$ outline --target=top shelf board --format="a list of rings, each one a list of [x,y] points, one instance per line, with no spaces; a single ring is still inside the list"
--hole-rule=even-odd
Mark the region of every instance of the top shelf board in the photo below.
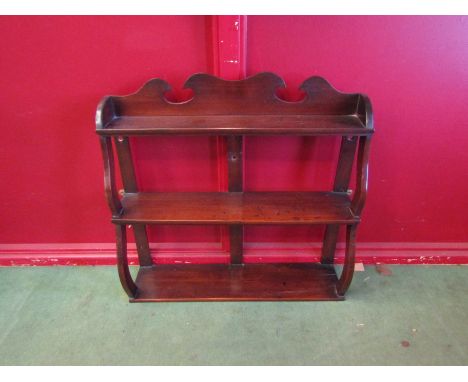
[[[253,135],[276,134],[313,135],[369,135],[373,133],[372,109],[368,97],[364,95],[342,93],[333,88],[327,81],[320,77],[312,77],[303,82],[300,88],[305,94],[304,98],[297,102],[284,101],[277,96],[277,91],[285,86],[284,80],[272,73],[261,73],[243,80],[228,81],[206,74],[195,74],[188,79],[183,88],[192,88],[193,96],[190,100],[178,103],[168,101],[164,95],[171,89],[168,83],[160,79],[149,80],[137,93],[126,96],[110,96],[103,99],[98,107],[96,117],[97,133],[101,135],[155,135],[159,134],[198,135]]]
[[[358,136],[372,134],[373,130],[366,128],[356,116],[331,116],[309,115],[278,116],[270,115],[259,116],[245,115],[241,116],[237,115],[215,116],[165,116],[143,117],[121,117],[113,120],[103,129],[97,131],[102,135],[215,135],[276,135],[280,134],[301,135],[354,135]]]

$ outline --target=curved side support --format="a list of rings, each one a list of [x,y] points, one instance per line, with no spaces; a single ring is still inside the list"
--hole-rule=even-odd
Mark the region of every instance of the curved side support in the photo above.
[[[353,199],[351,203],[351,210],[355,216],[360,216],[362,210],[364,206],[367,194],[368,186],[368,174],[369,160],[370,136],[364,136],[359,138],[359,145],[357,161],[356,191],[354,195]]]
[[[122,211],[122,206],[118,196],[118,193],[116,188],[115,171],[114,158],[113,154],[111,138],[102,136],[100,138],[101,148],[104,164],[104,181],[105,193],[107,201],[113,217],[119,217]]]
[[[118,138],[114,138],[114,144],[116,151],[121,175],[125,193],[134,193],[138,192],[138,186],[134,168],[130,145],[128,137],[122,137]],[[146,225],[142,224],[132,224],[139,259],[140,266],[148,266],[152,265],[152,261],[151,256],[146,229]]]
[[[355,245],[357,224],[352,225],[347,225],[346,240],[346,248],[345,261],[344,266],[336,287],[338,294],[342,296],[345,294],[348,288],[351,283],[354,273],[355,255]]]
[[[107,124],[108,124],[116,117],[115,106],[112,100],[112,97],[108,96],[103,98],[98,105],[95,116],[96,130],[101,130],[105,128]]]
[[[120,281],[123,288],[127,294],[131,298],[135,298],[137,291],[137,287],[134,282],[130,274],[128,266],[127,253],[126,226],[115,224],[116,232],[117,259],[118,272]]]
[[[360,93],[359,97],[356,112],[357,115],[364,125],[369,129],[374,129],[374,125],[372,105],[368,96]]]

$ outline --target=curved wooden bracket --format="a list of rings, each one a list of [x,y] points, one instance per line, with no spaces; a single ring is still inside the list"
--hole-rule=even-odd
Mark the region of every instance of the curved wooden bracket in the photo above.
[[[137,287],[134,282],[129,271],[128,265],[127,252],[126,227],[125,225],[119,225],[115,225],[116,233],[117,259],[117,263],[119,278],[122,286],[125,291],[130,298],[135,298],[137,293]]]
[[[368,183],[369,153],[371,136],[365,136],[359,138],[359,144],[357,162],[356,189],[351,205],[351,210],[355,216],[360,216],[365,203],[366,198],[368,189]]]
[[[96,125],[96,129],[99,130],[104,129],[116,116],[115,105],[113,101],[113,97],[107,96],[102,99],[99,103],[96,112],[95,121]]]
[[[113,217],[120,217],[122,210],[122,206],[118,194],[116,185],[115,174],[115,166],[111,138],[100,136],[101,149],[103,158],[104,166],[104,179],[105,195],[110,209]]]
[[[369,156],[371,136],[362,136],[359,140],[358,156],[357,161],[356,191],[352,201],[351,209],[354,215],[360,216],[365,203],[368,189]],[[372,105],[369,98],[362,93],[359,97],[356,113],[366,127],[374,131],[374,125]]]
[[[371,102],[368,96],[360,93],[356,111],[356,114],[367,128],[374,130],[374,126],[373,111]]]
[[[338,294],[342,296],[345,294],[348,288],[351,283],[354,273],[355,257],[355,248],[356,234],[357,224],[352,225],[348,225],[346,233],[346,246],[345,261],[344,266],[336,287]]]

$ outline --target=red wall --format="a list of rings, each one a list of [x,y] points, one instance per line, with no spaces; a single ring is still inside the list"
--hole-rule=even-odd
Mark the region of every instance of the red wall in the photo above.
[[[114,237],[103,193],[102,166],[98,143],[94,130],[94,112],[99,99],[105,94],[126,94],[134,91],[151,77],[163,77],[176,88],[175,99],[185,96],[178,90],[190,73],[211,71],[206,18],[197,16],[120,17],[0,17],[0,87],[1,91],[0,114],[2,137],[0,160],[3,194],[1,198],[0,244],[54,243],[111,243]],[[324,75],[338,90],[367,93],[373,102],[376,128],[371,154],[370,190],[358,241],[379,243],[420,242],[468,242],[468,209],[465,195],[468,188],[468,124],[464,115],[468,85],[468,17],[296,17],[248,16],[247,75],[270,70],[283,77],[289,85],[283,96],[293,99],[298,97],[297,86],[310,75]],[[328,138],[324,145],[311,138],[260,138],[249,137],[245,148],[247,189],[308,189],[331,183],[329,159],[334,156],[338,147],[336,140]],[[143,142],[136,142],[135,155],[140,164],[139,176],[144,188],[182,190],[216,190],[219,185],[215,138],[166,138],[154,140],[154,148]],[[247,228],[246,239],[250,242],[287,241],[303,242],[320,238],[321,230],[312,228]],[[152,241],[215,242],[220,237],[216,227],[194,228],[166,227],[150,235]]]
[[[104,95],[135,92],[147,80],[156,76],[166,79],[178,89],[192,72],[206,72],[205,17],[160,17],[0,17],[0,24],[0,70],[2,145],[1,155],[3,190],[0,206],[3,217],[0,221],[0,243],[46,243],[113,242],[113,229],[109,222],[109,212],[103,196],[103,172],[102,161],[94,124],[94,116],[97,104]],[[205,150],[207,145],[199,142],[198,149]],[[170,160],[177,154],[165,151]]]
[[[465,114],[468,97],[468,17],[306,17],[277,17],[251,16],[249,22],[247,75],[266,70],[280,73],[294,92],[306,76],[322,75],[340,90],[366,93],[373,103],[376,132],[371,148],[369,194],[358,239],[369,242],[468,242],[468,204],[465,199],[468,186],[468,121]],[[278,141],[270,150],[280,152],[283,142]],[[302,159],[297,157],[297,167]]]

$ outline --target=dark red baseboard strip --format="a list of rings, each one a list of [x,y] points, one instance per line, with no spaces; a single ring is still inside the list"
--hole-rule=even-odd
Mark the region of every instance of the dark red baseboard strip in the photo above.
[[[116,265],[115,245],[111,243],[72,243],[54,244],[0,244],[0,266],[43,266]],[[384,263],[389,264],[468,264],[468,243],[358,243],[356,261],[366,264]],[[223,249],[220,243],[159,243],[151,245],[154,262],[162,264],[191,264],[229,263],[229,253]],[[308,262],[319,262],[321,243],[246,243],[244,250],[244,262],[249,263]],[[130,264],[134,265],[139,264],[134,244],[129,244],[128,256]],[[337,253],[337,263],[343,262],[344,252],[344,245],[339,243]]]

